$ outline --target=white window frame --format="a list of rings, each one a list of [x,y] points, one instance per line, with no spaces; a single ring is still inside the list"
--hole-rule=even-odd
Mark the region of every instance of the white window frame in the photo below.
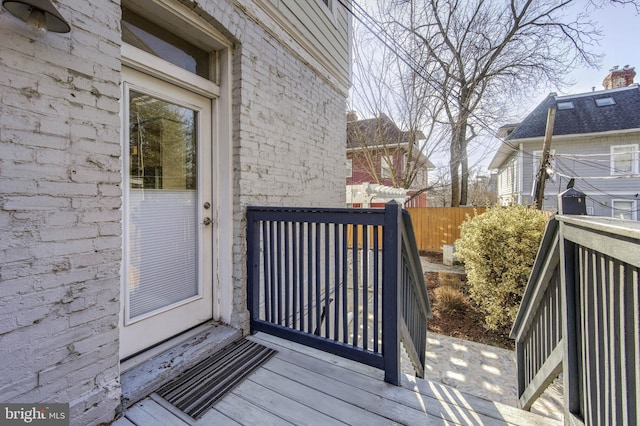
[[[318,5],[331,20],[335,25],[336,21],[336,9],[338,2],[338,0],[326,0],[326,4],[324,0],[317,0]]]
[[[346,177],[348,178],[352,178],[353,176],[353,160],[352,158],[348,158],[347,160],[346,158]]]
[[[394,164],[394,160],[393,156],[382,155],[380,160],[381,164],[381,178],[391,178]]]
[[[612,199],[611,203],[612,217],[616,218],[620,218],[620,211],[625,211],[628,209],[615,206],[617,204],[619,205],[623,203],[630,204],[630,210],[629,208],[630,218],[626,220],[637,220],[637,203],[635,200],[623,199]]]
[[[639,161],[638,148],[638,144],[629,144],[625,145],[614,145],[610,147],[610,175],[627,175],[638,174],[638,165]],[[631,149],[632,158],[631,159],[631,170],[627,171],[620,171],[616,166],[616,160],[615,156],[618,155],[614,152],[617,149],[623,149],[621,148]]]

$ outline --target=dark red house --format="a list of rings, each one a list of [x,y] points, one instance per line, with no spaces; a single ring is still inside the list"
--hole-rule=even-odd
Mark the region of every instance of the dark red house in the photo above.
[[[412,195],[428,186],[428,170],[434,166],[422,152],[426,141],[422,131],[403,131],[385,113],[370,119],[358,120],[355,112],[348,112],[347,117],[347,175],[346,180],[348,201],[353,207],[380,206],[392,198],[404,202],[410,199]],[[404,207],[426,207],[426,193],[422,193],[406,203]],[[367,198],[364,202],[349,195],[368,190]],[[361,187],[362,183],[369,186]]]

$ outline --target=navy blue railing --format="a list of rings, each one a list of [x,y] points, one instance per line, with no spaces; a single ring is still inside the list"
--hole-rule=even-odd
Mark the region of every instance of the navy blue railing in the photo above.
[[[528,410],[550,383],[562,373],[564,396],[565,424],[604,425],[640,425],[640,223],[611,218],[557,215],[551,219],[544,234],[511,334],[516,341],[519,405]]]
[[[423,375],[426,344],[426,322],[431,313],[410,219],[397,203],[391,202],[383,209],[340,209],[247,207],[248,297],[248,307],[251,317],[251,333],[262,331],[385,370],[385,380],[396,385],[400,382],[400,343],[401,339],[419,376]]]

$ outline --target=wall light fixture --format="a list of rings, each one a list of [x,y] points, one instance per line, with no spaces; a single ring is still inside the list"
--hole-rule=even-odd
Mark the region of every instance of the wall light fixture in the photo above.
[[[71,30],[69,25],[51,2],[50,0],[2,0],[2,6],[13,15],[23,21],[36,30],[43,33],[47,31],[62,33],[67,33]]]

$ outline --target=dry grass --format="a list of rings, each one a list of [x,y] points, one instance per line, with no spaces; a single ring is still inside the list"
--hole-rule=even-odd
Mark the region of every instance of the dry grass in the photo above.
[[[454,272],[444,271],[438,271],[438,280],[441,286],[447,287],[463,292],[466,290],[466,282],[463,276],[459,274]]]
[[[469,302],[465,295],[458,289],[447,286],[442,286],[434,289],[436,300],[435,299],[436,309],[440,312],[445,314],[458,313],[463,313],[467,311],[469,307]]]

